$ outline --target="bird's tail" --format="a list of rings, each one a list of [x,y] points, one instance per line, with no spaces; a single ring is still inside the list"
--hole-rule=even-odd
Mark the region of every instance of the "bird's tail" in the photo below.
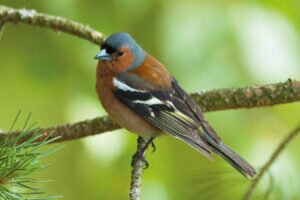
[[[211,138],[208,134],[204,132],[203,139],[205,139],[212,147],[215,152],[225,160],[238,171],[245,177],[247,178],[247,174],[252,177],[256,174],[256,172],[252,166],[235,152],[222,142],[217,142]]]

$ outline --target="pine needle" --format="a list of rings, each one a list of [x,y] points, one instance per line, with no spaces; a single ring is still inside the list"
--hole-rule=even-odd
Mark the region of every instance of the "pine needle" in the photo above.
[[[19,131],[14,131],[16,123],[21,113],[20,110],[12,124],[8,134],[0,140],[0,199],[7,200],[50,200],[59,198],[62,196],[43,197],[45,192],[39,187],[38,183],[48,182],[50,181],[43,181],[34,179],[29,176],[49,166],[41,163],[40,159],[62,148],[62,146],[54,145],[48,146],[45,149],[44,146],[59,138],[58,137],[48,140],[38,141],[38,139],[42,137],[41,131],[37,128],[33,128],[34,125],[28,126],[30,120],[31,112],[28,116],[21,130]]]

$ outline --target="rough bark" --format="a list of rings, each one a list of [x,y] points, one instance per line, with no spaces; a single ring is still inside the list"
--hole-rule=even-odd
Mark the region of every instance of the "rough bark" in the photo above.
[[[130,196],[130,200],[140,200],[140,194],[141,182],[143,166],[144,163],[143,163],[142,159],[135,159],[133,156],[132,161],[132,168],[131,177]],[[137,152],[135,153],[142,152],[149,139],[141,137],[139,137],[137,141],[138,145],[137,146]],[[143,152],[144,156],[145,156],[146,151]]]
[[[300,82],[289,80],[283,83],[269,84],[269,85],[239,88],[225,89],[220,89],[204,92],[192,93],[191,96],[204,112],[229,109],[262,107],[294,102],[295,102],[300,100]],[[46,128],[42,128],[44,136],[50,139],[54,137],[60,136],[60,140],[55,140],[55,142],[76,139],[109,131],[115,130],[121,128],[118,124],[112,121],[107,115],[103,117],[99,117],[91,120],[87,120],[75,123],[56,126]],[[6,132],[0,132],[0,138]]]
[[[16,9],[2,5],[0,7],[0,20],[7,22],[12,22],[16,24],[20,22],[28,24],[35,26],[38,26],[46,28],[50,28],[57,32],[61,31],[67,33],[78,36],[98,45],[102,44],[105,38],[103,34],[90,28],[88,25],[85,25],[60,17],[53,16],[41,13],[39,13],[32,9],[30,10],[24,9]]]

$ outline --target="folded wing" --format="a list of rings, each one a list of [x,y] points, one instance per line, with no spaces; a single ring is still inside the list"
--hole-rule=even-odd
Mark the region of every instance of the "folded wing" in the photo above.
[[[186,142],[193,147],[212,160],[210,153],[214,150],[200,136],[198,132],[200,125],[199,121],[186,103],[176,91],[174,88],[167,88],[163,90],[155,90],[154,86],[142,80],[138,76],[131,74],[123,73],[114,78],[113,82],[115,87],[114,93],[118,99],[128,106],[134,111],[164,131]]]
[[[119,100],[150,122],[166,132],[171,134],[189,144],[208,158],[212,159],[210,153],[212,152],[218,154],[229,163],[243,175],[245,176],[245,172],[251,176],[255,174],[254,169],[243,159],[223,143],[218,135],[208,122],[199,107],[183,89],[182,89],[174,78],[172,79],[171,86],[167,88],[158,88],[137,76],[133,74],[125,73],[121,73],[112,80],[115,88],[114,93]]]

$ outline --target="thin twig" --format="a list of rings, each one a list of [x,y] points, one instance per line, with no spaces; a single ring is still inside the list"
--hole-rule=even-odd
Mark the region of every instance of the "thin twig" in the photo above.
[[[263,200],[267,200],[269,196],[272,192],[274,188],[274,179],[272,173],[268,170],[267,170],[269,177],[268,189],[267,190],[264,195]]]
[[[132,161],[131,182],[130,193],[130,200],[140,200],[140,196],[141,180],[143,167],[143,163],[142,159],[136,157],[135,159],[133,156]],[[137,143],[138,143],[137,147],[137,151],[136,154],[143,151],[144,148],[147,144],[149,140],[149,139],[144,138],[142,137],[138,137]],[[144,156],[146,152],[147,151],[144,151]]]
[[[271,157],[270,158],[261,169],[253,181],[243,199],[246,200],[250,200],[251,196],[252,195],[254,190],[265,173],[276,159],[289,142],[300,132],[300,126],[299,126],[295,129],[283,140],[282,141],[273,153]]]
[[[4,20],[0,20],[0,40],[4,31],[5,23],[5,21]]]

